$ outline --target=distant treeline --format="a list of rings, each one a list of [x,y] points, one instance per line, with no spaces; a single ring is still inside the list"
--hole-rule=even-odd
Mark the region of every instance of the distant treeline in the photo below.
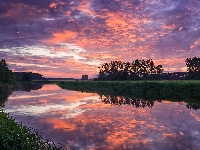
[[[16,83],[16,79],[12,72],[12,70],[9,70],[8,66],[5,60],[6,59],[2,59],[0,62],[0,85],[3,84],[15,84]]]
[[[0,87],[3,84],[15,84],[17,80],[18,81],[22,81],[29,82],[33,80],[45,80],[45,79],[42,75],[38,73],[28,72],[12,72],[12,70],[9,70],[8,66],[5,59],[2,59],[0,62]]]
[[[17,80],[17,81],[21,81],[30,82],[33,80],[45,80],[45,79],[42,75],[38,73],[28,72],[13,72],[13,73],[15,76]]]
[[[104,63],[101,67],[97,67],[99,68],[99,72],[98,79],[101,80],[130,80],[149,79],[159,79],[159,77],[163,70],[162,65],[155,66],[153,61],[152,59],[146,60],[140,60],[136,59],[135,61],[131,62],[113,61],[112,61],[109,63]]]
[[[162,75],[164,74],[162,65],[157,65],[156,67],[152,59],[144,60],[139,60],[137,59],[132,62],[114,61],[109,62],[111,63],[104,63],[101,67],[97,67],[99,68],[99,72],[98,76],[95,80],[111,80],[109,81],[116,80],[122,81],[125,80],[161,80]],[[187,68],[186,77],[185,75],[184,79],[200,79],[200,58],[196,57],[192,57],[194,58],[188,58],[185,60]],[[168,73],[166,79],[169,79],[173,74]]]

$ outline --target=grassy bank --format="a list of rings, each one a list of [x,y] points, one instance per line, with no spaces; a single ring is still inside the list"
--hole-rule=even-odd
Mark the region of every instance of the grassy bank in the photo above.
[[[0,149],[3,150],[47,150],[57,150],[62,149],[62,147],[58,147],[50,140],[45,140],[39,135],[37,131],[29,128],[19,123],[16,123],[14,119],[7,114],[2,110],[0,110]]]
[[[95,92],[101,95],[113,95],[129,97],[135,98],[139,98],[151,100],[161,100],[165,99],[166,100],[179,101],[196,102],[200,103],[200,82],[198,81],[72,81],[68,82],[58,82],[58,84],[61,88],[70,90],[74,90],[86,92]]]

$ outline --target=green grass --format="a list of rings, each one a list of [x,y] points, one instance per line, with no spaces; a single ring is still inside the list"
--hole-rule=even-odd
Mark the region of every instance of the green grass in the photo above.
[[[71,90],[75,90],[85,92],[95,92],[101,95],[112,95],[129,97],[136,98],[141,98],[147,100],[163,100],[180,101],[184,101],[191,102],[200,103],[200,82],[198,81],[74,81],[66,82],[68,81],[64,82],[58,82],[58,84],[61,88]]]
[[[33,129],[21,124],[22,123],[17,123],[14,118],[11,117],[6,113],[2,110],[0,110],[0,149],[3,150],[57,150],[64,149],[64,146],[61,145],[60,147],[50,140],[45,140],[39,135],[37,131]]]

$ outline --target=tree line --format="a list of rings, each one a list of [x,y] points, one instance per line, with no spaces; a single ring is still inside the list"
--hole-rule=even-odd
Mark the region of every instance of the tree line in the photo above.
[[[6,83],[11,84],[15,84],[16,83],[16,79],[12,72],[12,70],[9,70],[8,66],[5,60],[6,59],[2,59],[0,62],[0,82],[3,84],[8,84]]]
[[[131,80],[150,79],[158,79],[163,70],[163,69],[162,65],[157,65],[156,67],[152,59],[144,60],[145,59],[141,60],[136,59],[135,61],[131,62],[113,61],[112,61],[109,63],[104,63],[101,67],[97,67],[99,68],[99,72],[98,79],[101,80]]]
[[[121,81],[126,80],[159,80],[162,74],[164,69],[163,69],[162,65],[155,65],[152,59],[144,60],[139,60],[137,59],[131,62],[117,61],[112,61],[109,63],[104,63],[102,66],[98,67],[99,71],[98,77],[95,79],[93,80],[117,80]],[[196,57],[190,58],[188,58],[185,60],[187,68],[187,75],[185,79],[200,79],[200,58]]]
[[[126,80],[159,80],[162,74],[164,69],[163,69],[162,65],[155,65],[152,59],[144,60],[139,60],[137,59],[131,62],[117,61],[112,61],[109,63],[104,63],[102,66],[98,67],[99,71],[98,77],[93,80],[117,80],[121,81]],[[190,58],[186,58],[185,63],[186,61],[187,71],[187,75],[185,79],[200,79],[200,58],[195,56],[196,57]],[[9,70],[8,66],[4,58],[0,62],[0,82],[4,84],[5,83],[10,83],[12,84],[16,82],[16,78],[14,74],[13,75],[12,70]],[[32,79],[32,74],[30,73],[23,73],[18,80],[21,81],[31,81]]]

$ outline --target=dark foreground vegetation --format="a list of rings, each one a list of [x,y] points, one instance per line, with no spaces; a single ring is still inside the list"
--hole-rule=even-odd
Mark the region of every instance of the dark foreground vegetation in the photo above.
[[[58,84],[61,88],[70,90],[74,90],[86,92],[93,92],[97,93],[101,95],[111,95],[128,97],[145,99],[146,100],[164,100],[179,101],[183,101],[191,103],[193,102],[198,103],[200,103],[200,82],[198,81],[72,81],[66,82],[68,81],[64,82],[58,82]]]
[[[15,120],[2,110],[0,110],[0,149],[3,150],[57,150],[64,149],[63,145],[59,146],[55,144],[50,140],[45,140],[39,135],[37,131],[26,126],[21,124],[22,123],[16,123]]]

